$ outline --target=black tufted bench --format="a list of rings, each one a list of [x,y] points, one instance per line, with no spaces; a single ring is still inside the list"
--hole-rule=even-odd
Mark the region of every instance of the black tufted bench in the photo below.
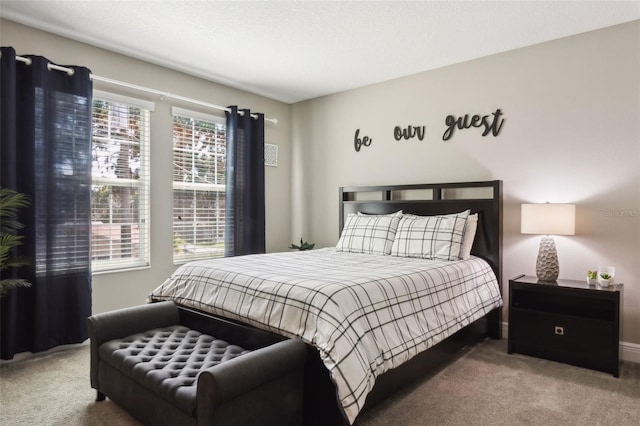
[[[301,423],[304,367],[307,346],[298,340],[279,337],[215,318],[191,324],[189,311],[178,310],[172,302],[161,302],[95,315],[88,319],[91,348],[91,384],[98,392],[97,400],[103,400],[107,396],[145,424],[166,425],[292,425]]]

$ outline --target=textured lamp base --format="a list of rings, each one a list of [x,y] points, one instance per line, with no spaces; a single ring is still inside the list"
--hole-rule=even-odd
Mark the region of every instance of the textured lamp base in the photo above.
[[[559,266],[556,248],[554,241],[551,237],[545,235],[541,240],[536,266],[536,270],[537,278],[541,281],[556,281],[559,275]]]

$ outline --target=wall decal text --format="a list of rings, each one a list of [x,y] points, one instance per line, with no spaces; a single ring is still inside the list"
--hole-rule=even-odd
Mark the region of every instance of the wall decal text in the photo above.
[[[442,136],[442,141],[448,141],[454,136],[456,129],[463,130],[472,128],[482,128],[482,136],[484,137],[491,134],[495,137],[499,135],[505,121],[502,110],[498,108],[493,113],[485,115],[472,114],[466,114],[462,116],[458,116],[451,114],[446,116],[445,121],[446,129]],[[393,136],[396,141],[416,139],[423,141],[426,135],[426,125],[417,126],[413,125],[408,125],[405,127],[395,126],[393,130]],[[373,142],[373,138],[364,135],[360,137],[360,129],[356,129],[354,136],[354,148],[356,152],[360,152],[361,148],[371,146]]]
[[[492,113],[493,118],[491,120],[489,115],[479,116],[481,115],[474,115],[469,118],[469,114],[466,114],[457,118],[453,115],[448,115],[445,120],[445,123],[448,127],[443,136],[444,141],[449,140],[453,135],[456,127],[461,130],[473,127],[484,127],[484,130],[482,134],[483,137],[487,135],[491,132],[494,136],[498,136],[505,120],[500,118],[502,114],[501,110],[497,108],[496,112]]]
[[[359,152],[362,146],[369,147],[373,141],[372,139],[367,136],[363,136],[361,139],[359,136],[360,129],[355,130],[354,141],[354,147],[356,152]]]
[[[421,142],[424,139],[426,126],[407,126],[404,130],[399,126],[394,127],[394,137],[396,141],[400,141],[402,139],[408,140],[416,137],[416,135]]]

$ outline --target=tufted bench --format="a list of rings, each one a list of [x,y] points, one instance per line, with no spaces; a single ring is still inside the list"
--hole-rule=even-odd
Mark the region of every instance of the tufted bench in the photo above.
[[[98,392],[97,400],[103,400],[107,396],[145,424],[198,425],[291,425],[300,423],[302,416],[302,392],[306,346],[299,340],[285,339],[216,318],[209,318],[206,324],[189,324],[188,311],[179,311],[173,302],[160,302],[92,316],[88,321],[91,346],[91,384]],[[199,331],[194,326],[216,335]]]

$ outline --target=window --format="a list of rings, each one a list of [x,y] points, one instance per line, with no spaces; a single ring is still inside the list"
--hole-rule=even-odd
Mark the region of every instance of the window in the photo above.
[[[226,126],[225,119],[173,107],[173,235],[174,263],[180,263],[190,260],[224,256],[225,226],[226,142]]]
[[[149,247],[149,186],[150,113],[153,109],[153,103],[94,90],[92,147],[92,272],[109,271],[148,266],[150,262]]]

